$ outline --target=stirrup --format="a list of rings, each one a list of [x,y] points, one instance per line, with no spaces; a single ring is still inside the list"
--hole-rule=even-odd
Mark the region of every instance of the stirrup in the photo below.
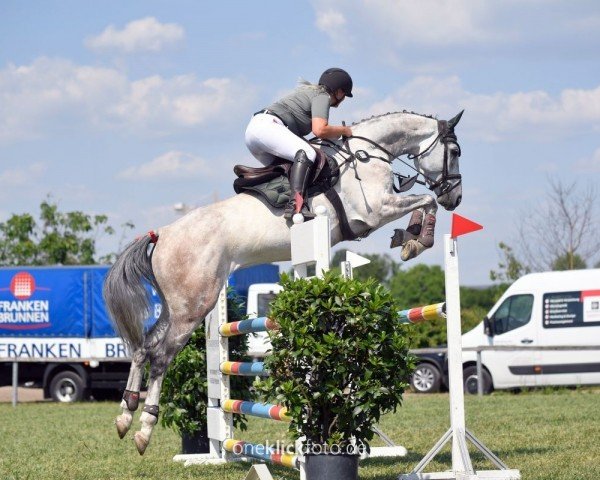
[[[296,203],[294,199],[290,199],[288,203],[286,204],[284,212],[284,219],[291,220],[293,216],[297,213],[299,213],[303,216],[305,220],[312,220],[317,216],[307,208],[309,207],[304,202],[300,211],[301,212],[296,212]]]
[[[296,208],[295,207],[295,201],[292,199],[290,199],[284,208],[284,218],[290,221],[295,213]]]
[[[303,204],[301,211],[298,213],[302,214],[305,220],[311,220],[315,218],[316,216],[314,213],[309,210],[307,205],[305,204]]]

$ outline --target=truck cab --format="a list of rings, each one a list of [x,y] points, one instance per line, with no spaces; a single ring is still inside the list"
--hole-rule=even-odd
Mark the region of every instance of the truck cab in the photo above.
[[[249,318],[255,318],[269,316],[269,309],[270,303],[282,289],[281,285],[274,283],[259,283],[250,285],[248,289],[247,308],[246,312]],[[261,332],[249,336],[248,341],[248,354],[255,358],[262,358],[270,351],[271,345],[267,332]]]

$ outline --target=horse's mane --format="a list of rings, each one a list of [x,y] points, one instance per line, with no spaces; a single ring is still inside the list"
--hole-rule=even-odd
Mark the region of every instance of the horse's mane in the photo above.
[[[370,116],[372,117],[362,119],[356,122],[353,122],[352,125],[357,125],[361,124],[381,118],[389,115],[396,114],[409,114],[427,118],[432,119],[436,119],[438,118],[432,115],[421,114],[413,111],[401,110],[403,111],[388,112],[383,114]]]

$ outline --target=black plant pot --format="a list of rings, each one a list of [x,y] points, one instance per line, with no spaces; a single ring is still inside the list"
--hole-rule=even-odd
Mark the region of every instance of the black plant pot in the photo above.
[[[181,434],[182,438],[182,454],[187,454],[210,453],[210,445],[207,433],[206,426],[204,428],[192,434],[189,434],[184,432]]]
[[[358,480],[358,469],[359,455],[324,454],[314,455],[305,455],[305,467],[307,480]]]

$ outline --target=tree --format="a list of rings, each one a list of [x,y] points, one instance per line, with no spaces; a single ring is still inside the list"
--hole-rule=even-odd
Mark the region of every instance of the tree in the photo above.
[[[522,263],[523,262],[517,258],[512,248],[503,242],[499,243],[500,254],[502,258],[499,264],[499,271],[490,270],[490,279],[493,281],[499,281],[506,284],[510,284],[522,276],[531,272],[530,268]]]
[[[445,301],[445,275],[441,267],[436,265],[431,266],[419,264],[406,271],[400,271],[391,279],[390,286],[391,292],[403,309],[413,308],[438,303]],[[479,288],[461,287],[461,327],[463,332],[467,332],[479,324],[490,309],[507,288],[503,285],[496,285],[486,288]],[[446,321],[430,321],[411,326],[411,348],[417,348],[438,347],[447,343],[447,334]]]
[[[399,305],[404,309],[414,308],[445,301],[445,280],[444,273],[441,267],[437,265],[430,266],[423,264],[419,264],[405,271],[398,271],[390,281],[390,289],[392,294],[397,300]],[[411,348],[422,348],[439,346],[446,343],[446,326],[444,322],[434,321],[426,322],[411,326]]]
[[[559,271],[578,269],[586,269],[587,265],[585,261],[577,254],[572,255],[566,255],[559,257],[553,262],[552,266],[552,270]]]
[[[443,269],[438,265],[432,265],[418,264],[405,271],[398,271],[390,281],[390,289],[393,295],[404,308],[409,308],[436,303],[443,301],[445,297],[445,279]]]
[[[592,184],[582,190],[578,189],[576,182],[566,185],[559,180],[549,179],[549,190],[545,203],[536,208],[526,216],[520,227],[519,232],[522,255],[528,267],[535,271],[545,270],[557,268],[566,269],[584,268],[588,261],[593,261],[600,251],[600,216],[597,190]]]
[[[40,204],[39,224],[31,214],[14,214],[5,222],[0,222],[0,265],[6,266],[15,265],[65,265],[96,264],[96,242],[101,235],[114,235],[115,231],[108,223],[108,217],[104,215],[90,215],[81,211],[61,212],[55,202],[49,197]],[[113,257],[114,253],[97,260],[101,262]],[[133,228],[132,223],[126,223],[123,228]]]

